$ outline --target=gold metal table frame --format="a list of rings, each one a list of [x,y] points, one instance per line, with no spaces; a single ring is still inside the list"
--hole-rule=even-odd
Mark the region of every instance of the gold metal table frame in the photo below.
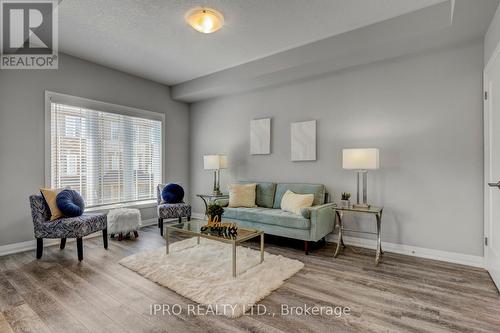
[[[260,236],[260,265],[264,260],[264,232],[256,229],[238,228],[238,235],[234,237],[225,237],[201,232],[201,227],[206,224],[206,221],[190,221],[186,222],[180,223],[165,226],[166,229],[164,235],[166,243],[166,254],[169,255],[170,235],[171,232],[179,232],[190,236],[197,237],[197,244],[200,244],[200,238],[204,238],[218,241],[232,245],[232,276],[236,278],[236,246],[246,241]]]
[[[375,265],[378,265],[384,253],[382,249],[381,242],[381,225],[382,219],[383,207],[376,207],[372,206],[367,208],[361,208],[347,207],[349,208],[336,207],[336,214],[337,218],[336,224],[336,228],[338,228],[338,236],[337,245],[334,253],[334,257],[337,257],[340,252],[341,247],[344,248],[346,247],[343,240],[343,232],[350,232],[377,235],[377,241],[375,261]],[[344,228],[342,221],[343,216],[345,212],[350,212],[363,213],[368,214],[375,215],[376,219],[376,224],[377,232],[371,232],[348,229]]]

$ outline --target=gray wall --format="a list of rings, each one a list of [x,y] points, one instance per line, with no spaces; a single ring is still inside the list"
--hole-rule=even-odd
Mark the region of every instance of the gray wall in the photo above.
[[[486,65],[488,61],[492,55],[496,47],[500,41],[500,7],[498,7],[488,29],[487,33],[485,34],[484,41],[484,64]]]
[[[189,130],[189,113],[187,104],[172,101],[169,96],[169,88],[162,85],[62,54],[59,61],[59,70],[0,70],[0,190],[0,246],[34,239],[28,201],[28,196],[44,185],[44,91],[48,90],[152,111],[166,114],[166,149],[164,176],[166,180],[182,183],[187,190],[189,186],[188,154]],[[143,213],[143,219],[155,217],[154,209],[145,209]]]
[[[372,203],[384,205],[383,240],[388,242],[482,256],[483,214],[482,182],[483,171],[482,90],[483,42],[478,41],[453,47],[361,66],[304,81],[192,104],[190,113],[191,135],[191,197],[195,212],[203,212],[202,204],[193,194],[212,190],[212,173],[203,169],[202,154],[224,152],[229,154],[230,168],[222,172],[223,188],[227,193],[226,185],[232,180],[246,179],[281,182],[300,182],[325,183],[337,202],[342,191],[355,192],[355,173],[341,169],[341,149],[348,147],[379,147],[381,154],[381,170],[369,173],[369,198]],[[310,120],[318,120],[318,160],[314,162],[290,162],[290,122]],[[249,151],[249,120],[262,117],[272,117],[272,155],[250,156]],[[350,223],[359,224],[363,221],[352,219]]]

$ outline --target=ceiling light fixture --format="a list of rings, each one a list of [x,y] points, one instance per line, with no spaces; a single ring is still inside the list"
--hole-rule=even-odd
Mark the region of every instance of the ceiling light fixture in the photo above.
[[[212,33],[218,30],[223,26],[224,22],[224,18],[222,14],[216,10],[208,8],[196,8],[189,11],[186,15],[186,20],[189,25],[199,32],[204,33]]]

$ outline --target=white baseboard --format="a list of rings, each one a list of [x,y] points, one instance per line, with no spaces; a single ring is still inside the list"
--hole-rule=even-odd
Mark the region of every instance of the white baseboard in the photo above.
[[[458,253],[418,247],[401,244],[382,242],[382,248],[384,252],[388,252],[412,256],[429,259],[437,260],[470,266],[484,268],[484,258],[481,256],[477,256]],[[376,249],[376,240],[372,239],[367,239],[347,236],[343,236],[344,242],[348,245],[372,249]],[[326,239],[330,242],[337,242],[337,235],[329,234]]]
[[[33,240],[0,246],[0,256],[3,256],[11,254],[33,250],[36,248],[36,240]],[[52,246],[60,244],[60,239],[44,239],[44,247]],[[153,219],[143,220],[142,223],[142,227],[144,227],[157,224],[157,221],[154,217]],[[97,232],[83,238],[86,239],[96,237],[102,234]],[[71,238],[67,240],[68,243],[73,242],[77,239]]]
[[[484,268],[484,258],[481,256],[477,256],[458,253],[418,247],[401,244],[383,242],[382,245],[384,251],[394,253],[412,256],[429,259],[437,260],[470,266]],[[372,239],[367,239],[348,236],[344,236],[344,242],[348,245],[372,249],[376,249],[376,241]],[[205,215],[201,213],[193,213],[191,217],[199,219],[206,219]],[[336,235],[330,234],[325,238],[330,242],[336,242]]]

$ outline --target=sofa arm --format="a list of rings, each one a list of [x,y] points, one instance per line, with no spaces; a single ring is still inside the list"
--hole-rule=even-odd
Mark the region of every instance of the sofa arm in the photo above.
[[[314,206],[310,208],[311,231],[311,241],[317,241],[324,237],[330,233],[333,232],[335,223],[335,209],[336,205],[333,203],[328,203],[322,205]]]

